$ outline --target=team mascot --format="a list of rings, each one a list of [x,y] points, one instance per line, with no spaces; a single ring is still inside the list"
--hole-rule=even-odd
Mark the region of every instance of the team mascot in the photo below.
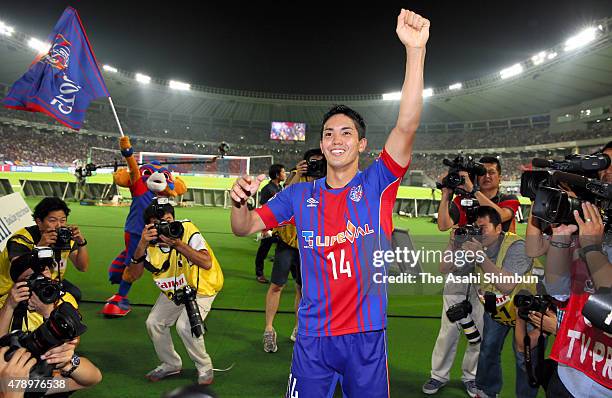
[[[184,194],[187,190],[186,184],[178,177],[173,178],[171,172],[156,161],[143,165],[139,167],[134,157],[133,150],[128,136],[120,137],[121,154],[125,157],[128,167],[119,169],[113,174],[114,183],[119,186],[129,188],[132,196],[132,201],[129,213],[126,221],[124,230],[125,248],[110,265],[109,272],[109,277],[111,284],[119,284],[118,292],[108,299],[101,312],[108,317],[121,317],[127,315],[131,309],[127,296],[134,279],[130,273],[129,265],[135,250],[141,238],[141,234],[144,227],[143,213],[146,207],[151,203],[153,198],[161,196],[172,197]]]

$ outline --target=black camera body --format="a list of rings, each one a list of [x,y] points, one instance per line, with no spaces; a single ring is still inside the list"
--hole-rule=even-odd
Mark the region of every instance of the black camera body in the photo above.
[[[461,248],[462,244],[474,238],[475,239],[480,240],[482,235],[482,228],[475,225],[469,224],[462,227],[455,229],[454,236],[454,248],[457,249]]]
[[[154,223],[153,228],[155,228],[157,232],[158,236],[165,236],[172,239],[182,239],[184,232],[184,228],[181,221],[174,221],[170,222],[164,220]],[[150,243],[154,244],[160,243],[157,239]]]
[[[197,291],[189,285],[187,285],[175,291],[174,295],[172,297],[173,302],[178,306],[185,305],[185,306],[190,324],[192,335],[196,337],[203,335],[203,322],[196,299]]]
[[[545,295],[534,295],[530,292],[526,290],[520,290],[514,297],[514,304],[518,311],[517,311],[520,318],[527,321],[529,320],[529,312],[533,311],[541,313],[546,313],[547,309],[552,307],[552,297]]]
[[[51,377],[54,366],[49,364],[44,360],[39,357],[49,350],[73,339],[83,334],[87,329],[86,325],[82,323],[80,313],[69,303],[62,303],[52,311],[49,318],[38,328],[32,332],[25,332],[20,330],[16,330],[0,338],[0,347],[9,347],[4,356],[4,360],[8,362],[11,358],[16,350],[23,347],[37,359],[37,363],[30,369],[29,379],[34,380]]]
[[[71,229],[67,227],[60,227],[56,229],[57,236],[56,241],[53,245],[53,249],[58,250],[70,250],[70,243],[73,237]]]
[[[62,290],[62,286],[61,282],[48,278],[39,273],[33,273],[26,280],[27,285],[31,292],[36,294],[41,301],[46,304],[51,304],[56,302],[61,296]]]
[[[565,160],[558,161],[535,158],[532,162],[534,166],[549,168],[553,171],[544,170],[524,172],[521,178],[521,195],[526,196],[534,201],[532,212],[535,217],[550,224],[577,224],[572,211],[577,210],[580,216],[583,217],[581,204],[585,202],[594,203],[602,212],[602,216],[607,232],[611,229],[612,213],[612,185],[589,177],[598,171],[607,168],[610,164],[610,159],[606,154],[588,155],[575,154],[566,156]],[[577,197],[570,196],[566,190],[568,187]]]
[[[450,159],[444,159],[443,164],[449,167],[449,170],[447,176],[443,178],[442,183],[437,183],[436,185],[438,189],[447,188],[452,190],[456,193],[466,193],[461,191],[457,192],[459,186],[465,184],[465,180],[464,177],[459,175],[459,172],[463,171],[467,172],[474,183],[477,176],[481,176],[486,174],[486,168],[480,163],[475,161],[473,157],[469,155],[459,155],[451,161]]]
[[[461,302],[453,305],[447,309],[446,314],[450,322],[456,322],[464,318],[470,314],[473,309],[471,304],[468,300],[464,300]]]
[[[305,176],[309,177],[313,177],[317,179],[326,176],[327,166],[326,161],[323,157],[323,159],[309,159],[307,162],[307,170]]]
[[[446,315],[450,322],[457,323],[461,326],[470,344],[479,344],[481,341],[481,336],[477,327],[471,316],[472,309],[472,304],[466,299],[459,303],[453,305],[448,308],[446,312]]]

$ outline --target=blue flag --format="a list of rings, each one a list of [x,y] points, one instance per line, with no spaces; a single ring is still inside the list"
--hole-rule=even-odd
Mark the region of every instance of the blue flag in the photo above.
[[[45,113],[69,128],[79,130],[85,117],[85,113],[91,101],[109,94],[96,60],[77,12],[74,8],[68,7],[61,16],[48,40],[51,44],[50,50],[45,54],[36,58],[24,75],[12,85],[7,97],[1,102],[8,108]]]

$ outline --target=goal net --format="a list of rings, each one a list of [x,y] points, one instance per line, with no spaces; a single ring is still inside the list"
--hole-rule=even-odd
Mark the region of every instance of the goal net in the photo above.
[[[141,152],[137,155],[140,163],[148,163],[155,160],[163,164],[172,171],[182,174],[192,174],[196,175],[201,174],[223,176],[238,176],[248,174],[254,175],[255,174],[267,173],[268,169],[273,163],[273,158],[271,155],[251,156],[228,156],[220,157],[212,155],[189,154],[154,152]]]

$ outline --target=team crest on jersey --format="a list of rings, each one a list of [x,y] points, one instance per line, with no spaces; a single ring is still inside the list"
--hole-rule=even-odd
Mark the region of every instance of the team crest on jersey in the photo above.
[[[358,185],[351,188],[349,195],[350,199],[355,202],[359,202],[361,199],[363,195],[363,190],[362,185]]]

